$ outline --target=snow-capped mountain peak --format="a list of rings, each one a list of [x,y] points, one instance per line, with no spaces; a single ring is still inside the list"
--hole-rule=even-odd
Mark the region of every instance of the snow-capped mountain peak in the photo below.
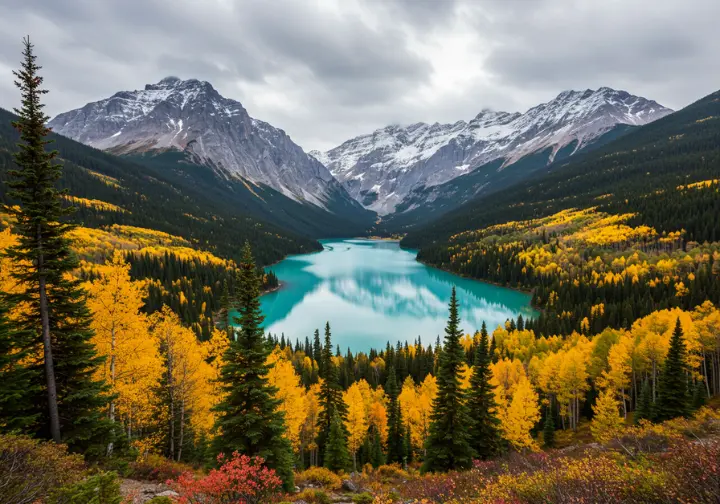
[[[414,189],[442,184],[493,160],[503,159],[503,166],[510,165],[525,156],[551,147],[550,163],[558,150],[575,142],[575,151],[590,143],[619,124],[642,125],[660,118],[673,111],[656,102],[607,87],[602,87],[596,90],[564,91],[552,100],[534,107],[524,113],[496,111],[484,109],[468,122],[460,121],[450,124],[436,124],[417,123],[407,126],[389,126],[352,139],[324,153],[312,153],[315,157],[323,162],[357,200],[367,207],[381,214],[392,213],[397,205]]]
[[[140,90],[119,92],[108,98],[56,116],[49,124],[56,132],[97,148],[122,154],[151,151],[176,150],[187,152],[195,159],[213,168],[224,176],[237,176],[256,184],[265,184],[298,201],[308,202],[332,211],[332,207],[361,209],[333,177],[324,165],[308,155],[281,130],[267,123],[250,117],[240,102],[223,97],[209,82],[195,79],[183,80],[171,75]]]

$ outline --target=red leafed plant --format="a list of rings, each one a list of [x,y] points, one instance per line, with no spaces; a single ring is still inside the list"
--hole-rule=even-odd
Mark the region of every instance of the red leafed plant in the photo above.
[[[273,470],[263,466],[264,460],[260,457],[253,458],[234,452],[229,460],[222,453],[218,457],[219,469],[214,469],[206,476],[198,479],[190,472],[183,473],[176,481],[169,480],[168,484],[179,494],[178,504],[256,504],[272,502],[279,496],[282,482]]]

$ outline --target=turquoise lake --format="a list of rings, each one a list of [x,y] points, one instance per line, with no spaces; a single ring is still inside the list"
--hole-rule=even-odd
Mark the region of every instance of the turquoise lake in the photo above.
[[[485,320],[490,331],[509,318],[536,316],[527,294],[464,278],[426,266],[416,261],[416,251],[402,250],[396,241],[354,240],[321,240],[324,250],[313,254],[291,256],[271,267],[281,282],[281,289],[261,296],[261,304],[265,317],[264,330],[279,337],[282,333],[293,342],[311,337],[316,327],[322,332],[326,321],[330,322],[334,344],[339,344],[344,353],[348,347],[355,351],[384,348],[387,342],[413,342],[419,335],[425,344],[434,343],[437,336],[443,337],[448,314],[448,306],[452,285],[456,286],[460,306],[461,326],[466,333],[473,333]]]

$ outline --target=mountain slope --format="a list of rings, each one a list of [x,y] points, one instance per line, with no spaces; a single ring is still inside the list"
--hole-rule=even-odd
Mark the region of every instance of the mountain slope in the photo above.
[[[670,232],[680,228],[697,230],[689,234],[689,239],[702,239],[705,235],[703,220],[707,218],[705,210],[714,211],[720,206],[720,202],[715,193],[710,193],[714,198],[707,201],[689,197],[669,199],[679,186],[698,181],[720,178],[720,90],[675,113],[633,131],[587,154],[558,162],[551,171],[483,198],[477,198],[421,228],[411,231],[402,242],[404,246],[417,248],[445,242],[454,234],[512,220],[518,221],[549,215],[563,209],[596,206],[607,211],[637,213],[645,224],[653,226],[660,232]]]
[[[619,125],[644,125],[673,112],[653,101],[609,88],[601,88],[595,91],[565,91],[549,102],[532,108],[523,114],[484,110],[469,122],[459,121],[452,124],[432,124],[418,123],[406,127],[392,126],[352,139],[325,153],[314,153],[346,187],[352,196],[369,208],[383,214],[418,205],[418,191],[442,184],[498,159],[502,161],[496,172],[528,156],[544,151],[545,164],[551,163],[558,152],[573,143],[574,147],[570,154],[583,149]],[[399,206],[413,190],[416,202]]]
[[[168,77],[155,84],[147,84],[143,90],[118,92],[111,97],[59,115],[52,119],[49,124],[56,132],[91,146],[118,154],[159,153],[169,151],[183,152],[197,164],[211,167],[220,177],[248,181],[257,187],[265,185],[300,203],[307,203],[350,219],[372,222],[373,215],[354,202],[326,168],[314,158],[308,155],[281,130],[259,120],[251,118],[239,102],[222,97],[208,82]]]
[[[487,196],[524,180],[549,172],[571,156],[579,156],[602,146],[637,128],[636,126],[618,125],[606,133],[581,147],[574,141],[553,153],[553,146],[528,155],[503,168],[504,159],[500,158],[485,164],[466,174],[455,178],[441,185],[417,188],[407,195],[401,204],[396,207],[396,212],[382,219],[383,232],[396,233],[404,233],[417,225],[421,225],[450,211],[473,199]],[[552,156],[553,162],[548,165],[548,159]]]
[[[320,244],[314,240],[272,224],[247,212],[239,212],[220,199],[211,199],[185,185],[177,184],[159,172],[149,173],[146,167],[122,158],[105,153],[56,134],[50,134],[54,142],[51,147],[57,149],[64,164],[63,176],[59,184],[69,191],[79,209],[73,216],[73,220],[86,226],[95,228],[117,224],[153,229],[183,237],[196,247],[208,250],[226,258],[238,257],[244,240],[250,241],[260,264],[270,264],[290,254],[321,250]],[[16,116],[0,108],[0,202],[11,203],[6,193],[7,170],[13,166],[12,155],[16,148],[17,133],[9,124]]]

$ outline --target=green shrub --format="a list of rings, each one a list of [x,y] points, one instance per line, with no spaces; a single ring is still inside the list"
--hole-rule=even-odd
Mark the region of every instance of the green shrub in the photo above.
[[[312,467],[296,475],[295,481],[298,486],[306,486],[310,484],[318,485],[328,489],[335,490],[339,489],[341,487],[342,481],[338,475],[326,468],[320,467]]]
[[[121,504],[122,500],[118,478],[116,473],[112,472],[105,472],[91,476],[84,480],[63,487],[53,492],[49,500],[49,504]]]
[[[0,435],[0,490],[2,504],[28,504],[45,500],[50,491],[59,487],[77,482],[85,476],[86,471],[82,456],[68,454],[66,446],[40,441],[24,436]]]
[[[310,504],[331,504],[331,500],[327,494],[324,491],[315,489],[306,489],[295,495],[295,500],[298,501],[302,500]]]
[[[165,496],[157,496],[150,499],[151,500],[145,502],[145,504],[173,504],[173,502],[169,497]]]
[[[364,492],[353,496],[353,502],[356,504],[372,504],[374,500],[374,499],[373,495],[368,492]]]

